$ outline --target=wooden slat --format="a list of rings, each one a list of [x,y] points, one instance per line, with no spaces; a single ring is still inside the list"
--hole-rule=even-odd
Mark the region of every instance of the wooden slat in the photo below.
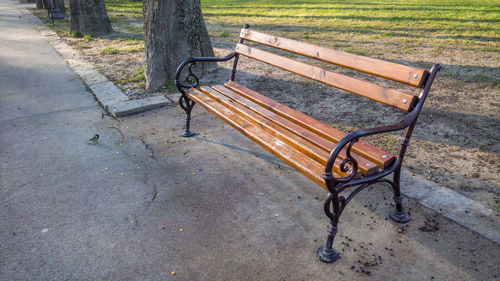
[[[238,103],[212,88],[208,87],[200,87],[199,90],[211,98],[215,100],[256,125],[272,134],[276,137],[282,140],[313,159],[324,166],[328,157],[328,153],[315,145],[306,141],[305,140],[286,131],[283,127],[279,126],[270,120],[263,117],[250,110],[244,106]],[[335,171],[340,174],[340,170]],[[229,91],[231,90],[225,89]]]
[[[259,105],[231,90],[222,86],[213,86],[212,88],[221,94],[213,93],[208,87],[201,87],[200,90],[220,102],[229,107],[234,108],[234,111],[241,111],[245,117],[253,119],[262,127],[274,132],[275,135],[283,140],[288,142],[292,145],[320,163],[325,165],[331,151],[336,144],[295,123]],[[364,175],[370,175],[378,171],[376,164],[356,154],[352,154],[358,162],[360,172]],[[335,164],[336,173],[342,174],[339,168],[340,161],[346,157],[345,150],[343,150]],[[315,152],[316,156],[309,152],[312,148]],[[319,147],[321,151],[314,150]],[[232,101],[237,102],[237,104],[232,103]]]
[[[236,52],[240,54],[277,67],[300,75],[349,92],[398,108],[405,111],[409,111],[413,106],[416,100],[415,96],[392,89],[383,87],[372,83],[340,74],[301,62],[268,52],[238,43],[236,47]]]
[[[284,125],[279,121],[291,122],[269,111],[273,115],[277,118],[281,118],[282,120],[269,119],[264,116],[259,114],[251,109],[252,105],[247,106],[244,101],[232,99],[231,96],[240,96],[228,89],[221,86],[219,89],[227,93],[222,93],[218,89],[206,87],[201,87],[200,91],[204,93],[243,117],[269,132],[276,137],[294,147],[298,150],[310,157],[322,165],[326,165],[331,149],[327,150],[317,145],[313,142],[309,142],[308,138],[304,138],[291,128]],[[374,173],[378,171],[378,167],[373,163],[368,161],[360,156],[356,155],[358,162],[360,172],[366,176]],[[334,171],[338,174],[344,175],[339,168],[341,161],[345,156],[345,152],[343,157],[334,163]],[[325,140],[333,148],[334,144]],[[368,170],[365,163],[369,163]],[[260,109],[267,111],[265,108],[260,107]],[[314,135],[310,131],[309,135]],[[316,138],[320,138],[316,134]],[[302,127],[293,124],[298,127]],[[250,101],[245,101],[250,103]]]
[[[428,75],[426,70],[372,58],[353,54],[347,52],[339,51],[317,46],[310,44],[289,39],[266,34],[248,29],[241,29],[240,38],[294,53],[342,66],[381,77],[408,84],[413,86],[422,87]]]
[[[230,81],[224,84],[226,87],[234,91],[265,108],[297,124],[312,131],[322,137],[332,142],[336,143],[343,138],[346,134],[327,125],[304,114],[294,110],[286,106],[264,96],[235,82]],[[353,146],[352,151],[375,163],[382,168],[387,168],[394,161],[395,157],[392,155],[364,141],[361,140]]]
[[[322,177],[324,170],[322,165],[293,148],[284,142],[278,139],[266,131],[249,122],[237,114],[201,92],[195,89],[185,90],[190,99],[201,105],[242,133],[257,143],[265,148],[285,162],[296,169],[321,186],[326,189],[325,183]],[[334,175],[338,177],[340,175]]]

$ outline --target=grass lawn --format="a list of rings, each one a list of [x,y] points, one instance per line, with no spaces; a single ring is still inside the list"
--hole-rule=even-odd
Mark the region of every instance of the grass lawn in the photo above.
[[[420,121],[422,128],[417,127],[417,137],[411,142],[418,144],[405,166],[412,171],[438,183],[452,188],[496,210],[500,210],[500,89],[500,0],[341,0],[271,1],[255,0],[249,1],[201,0],[203,12],[209,33],[214,47],[223,49],[234,44],[243,25],[248,22],[257,30],[323,46],[425,68],[429,69],[433,63],[443,63],[444,68],[439,75]],[[76,47],[106,75],[134,98],[146,96],[142,89],[144,85],[142,2],[129,2],[114,0],[105,0],[109,16],[115,31],[112,35],[100,38],[68,38],[68,42]],[[57,21],[53,28],[61,35],[68,37],[69,21]],[[379,140],[377,144],[398,143],[390,136],[384,140]],[[46,18],[45,12],[39,11],[40,18]]]
[[[294,39],[301,40],[358,54],[393,60],[409,60],[414,65],[428,68],[434,61],[446,62],[446,58],[455,57],[465,57],[457,65],[464,66],[476,66],[472,72],[453,68],[445,70],[446,75],[456,76],[462,80],[485,81],[498,85],[500,78],[496,73],[489,71],[488,67],[498,68],[498,54],[500,50],[500,0],[435,0],[431,1],[413,0],[395,0],[388,3],[384,0],[361,0],[331,1],[327,0],[287,1],[266,1],[258,0],[248,1],[202,0],[202,8],[212,41],[235,41],[241,28],[245,23],[249,23],[259,30]],[[128,2],[116,0],[105,0],[109,16],[115,30],[119,32],[115,37],[119,40],[136,40],[138,44],[130,44],[126,51],[142,51],[141,47],[143,30],[142,19],[142,2]],[[54,29],[63,35],[67,35],[69,27],[68,20],[56,22]],[[125,52],[117,49],[114,53]],[[84,44],[82,48],[86,48],[89,44]]]
[[[449,75],[454,75],[466,80],[488,81],[495,84],[500,84],[500,76],[488,71],[488,67],[498,67],[498,61],[490,61],[497,57],[500,47],[500,0],[476,0],[472,1],[450,0],[425,1],[419,0],[395,0],[388,4],[385,0],[359,1],[312,1],[242,1],[202,0],[202,8],[212,41],[228,40],[235,41],[240,29],[245,23],[249,23],[257,29],[274,34],[335,48],[354,53],[382,58],[410,60],[415,66],[428,67],[434,62],[451,57],[482,57],[478,60],[468,60],[459,65],[477,66],[472,73],[462,73],[457,69],[444,70]],[[107,0],[108,13],[114,25],[122,32],[142,37],[142,3]]]

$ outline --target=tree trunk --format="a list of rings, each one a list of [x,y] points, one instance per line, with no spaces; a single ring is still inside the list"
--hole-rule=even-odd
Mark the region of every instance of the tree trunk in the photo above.
[[[213,50],[211,44],[201,11],[200,0],[144,0],[143,5],[144,21],[145,19],[144,30],[145,51],[146,59],[145,71],[146,83],[146,91],[150,92],[155,90],[169,82],[174,82],[176,69],[181,62],[188,57],[197,56],[214,56]],[[200,64],[202,74],[217,67],[216,63]]]
[[[43,2],[42,0],[36,0],[36,8],[39,9],[44,9]]]
[[[61,13],[65,15],[65,16],[67,15],[65,6],[64,1],[65,0],[55,0],[56,2],[57,7],[60,9]]]
[[[70,0],[70,14],[71,18],[70,31],[71,34],[75,33],[83,35],[84,34],[90,34],[95,36],[104,35],[113,31],[105,8],[104,0]]]

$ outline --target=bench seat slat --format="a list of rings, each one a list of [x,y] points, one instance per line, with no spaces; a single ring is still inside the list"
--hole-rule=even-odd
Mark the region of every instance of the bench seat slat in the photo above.
[[[200,90],[214,98],[219,99],[227,106],[233,107],[241,111],[246,116],[258,121],[260,126],[264,126],[273,131],[277,136],[285,141],[294,142],[296,147],[307,154],[309,149],[315,149],[317,156],[316,160],[325,165],[330,153],[336,144],[299,125],[267,109],[231,90],[220,85],[211,87],[220,94],[214,93],[208,87],[201,87]],[[363,175],[370,175],[378,171],[378,166],[374,163],[356,154],[352,154],[358,162],[359,169]],[[339,168],[340,162],[346,157],[345,150],[342,151],[338,160],[335,164],[336,172],[340,174],[341,172]],[[322,151],[316,151],[315,147]],[[311,155],[307,155],[313,158],[315,158]],[[234,100],[237,104],[232,103]]]
[[[417,99],[415,96],[392,89],[384,87],[365,81],[324,69],[268,52],[262,50],[238,43],[236,47],[236,52],[240,54],[254,59],[277,67],[334,87],[365,97],[384,104],[392,106],[405,111],[408,111],[412,109]]]
[[[323,139],[329,145],[330,149],[326,149],[317,145],[315,142],[308,141],[308,138],[303,138],[300,133],[301,132],[320,139],[320,137],[311,132],[306,132],[305,128],[299,126],[266,109],[254,104],[228,89],[222,86],[215,86],[213,87],[200,87],[200,91],[232,110],[253,123],[269,132],[278,138],[286,142],[308,156],[312,158],[321,164],[326,165],[329,154],[335,144]],[[358,163],[360,172],[366,176],[374,173],[378,171],[378,167],[373,163],[355,154]],[[345,156],[345,151],[342,157],[335,162],[334,171],[338,174],[344,174],[339,168],[341,161]],[[293,132],[294,128],[290,128],[289,125],[295,125],[295,129],[299,129],[299,132]],[[261,111],[264,114],[262,115],[253,110]],[[366,165],[367,162],[371,165]]]
[[[240,38],[264,45],[291,52],[301,55],[353,69],[359,71],[375,75],[421,88],[429,73],[426,70],[372,58],[326,48],[294,40],[266,34],[244,28],[240,34]]]
[[[269,110],[301,126],[334,143],[338,143],[346,134],[319,121],[275,101],[235,82],[231,81],[224,84],[224,86],[252,101]],[[352,151],[375,163],[382,168],[387,168],[395,160],[395,156],[388,153],[364,141],[361,140],[353,146]]]
[[[190,89],[185,91],[190,99],[201,105],[242,133],[265,148],[285,162],[296,169],[321,186],[326,189],[325,183],[323,178],[324,166],[282,141],[276,138],[271,134],[258,126],[253,124],[213,99],[207,96],[203,93],[195,89]],[[337,177],[341,176],[336,174]]]

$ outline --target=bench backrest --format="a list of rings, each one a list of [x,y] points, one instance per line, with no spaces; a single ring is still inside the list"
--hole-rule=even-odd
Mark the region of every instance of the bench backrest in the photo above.
[[[321,47],[306,43],[253,31],[247,28],[243,28],[240,34],[240,40],[235,49],[235,53],[260,61],[314,80],[373,100],[408,112],[412,110],[418,100],[416,96],[342,74],[305,63],[243,44],[245,40],[297,54],[381,77],[417,87],[423,87],[429,75],[426,70],[411,67],[399,64]]]

